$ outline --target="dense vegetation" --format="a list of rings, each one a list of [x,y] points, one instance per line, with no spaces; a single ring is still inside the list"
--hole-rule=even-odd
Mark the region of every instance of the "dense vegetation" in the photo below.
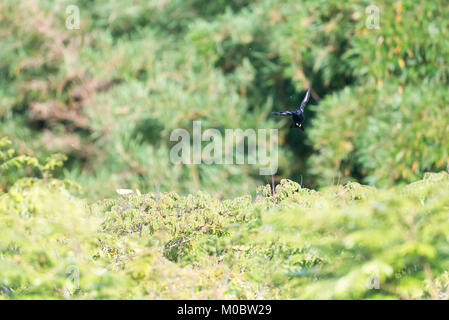
[[[449,241],[447,231],[449,227],[449,173],[443,173],[429,174],[421,181],[386,191],[353,183],[325,188],[318,192],[304,188],[291,180],[282,180],[273,196],[269,185],[259,188],[255,200],[249,195],[223,201],[204,193],[198,193],[183,197],[173,192],[167,193],[132,194],[88,204],[74,195],[76,185],[51,178],[24,178],[16,182],[0,199],[0,298],[165,298],[201,299],[210,298],[242,299],[329,298],[420,298],[447,299],[449,294]],[[9,158],[0,168],[9,171],[28,163],[48,169],[51,162],[39,164],[32,157],[26,160],[1,153],[2,158]]]
[[[82,183],[87,196],[110,195],[118,187],[131,187],[151,191],[176,191],[186,194],[193,190],[206,190],[227,197],[250,191],[264,181],[252,166],[203,165],[199,166],[173,166],[168,157],[170,147],[169,134],[175,128],[192,129],[192,120],[201,120],[204,128],[281,128],[280,168],[277,181],[284,177],[302,180],[308,186],[325,186],[337,181],[357,181],[382,187],[423,178],[423,172],[445,170],[448,160],[449,115],[447,87],[449,76],[449,9],[445,0],[416,2],[412,0],[375,2],[380,11],[379,28],[368,29],[366,9],[373,1],[275,1],[271,0],[199,1],[75,1],[80,11],[80,30],[70,30],[65,27],[66,7],[74,1],[25,1],[5,0],[0,5],[0,135],[7,135],[20,146],[19,152],[32,154],[41,159],[56,151],[66,154],[69,159],[58,175]],[[307,110],[306,134],[291,132],[268,113],[297,103],[310,83],[313,89],[312,105]]]
[[[4,0],[0,1],[0,299],[37,298],[270,298],[274,299],[295,298],[449,298],[449,148],[449,7],[446,0],[425,1],[247,0],[88,1]],[[174,165],[170,160],[170,134],[175,127],[192,131],[192,121],[201,119],[203,128],[268,128],[280,128],[279,168],[274,195],[254,165]],[[270,116],[270,112],[296,105],[310,84],[313,98],[306,110],[306,131],[289,130],[286,121]],[[66,29],[67,6],[75,4],[80,10],[80,29]],[[374,4],[380,11],[378,28],[369,28],[367,7]],[[114,194],[119,187],[135,190],[130,196]]]

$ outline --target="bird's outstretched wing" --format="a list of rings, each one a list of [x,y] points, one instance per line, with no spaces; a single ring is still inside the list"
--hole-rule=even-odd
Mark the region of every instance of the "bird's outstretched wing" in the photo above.
[[[300,106],[297,110],[297,111],[299,110],[304,111],[304,108],[308,102],[310,98],[310,94],[311,88],[309,87],[304,98],[303,99]]]
[[[272,112],[270,113],[282,116],[290,116],[295,113],[291,111],[284,111],[282,112]]]

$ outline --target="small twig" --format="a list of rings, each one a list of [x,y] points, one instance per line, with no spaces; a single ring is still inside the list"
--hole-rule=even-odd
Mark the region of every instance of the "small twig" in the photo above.
[[[158,204],[159,200],[160,187],[160,183],[157,183],[156,188],[156,204]]]
[[[274,178],[274,174],[272,174],[272,194],[274,197],[275,193],[275,189]]]

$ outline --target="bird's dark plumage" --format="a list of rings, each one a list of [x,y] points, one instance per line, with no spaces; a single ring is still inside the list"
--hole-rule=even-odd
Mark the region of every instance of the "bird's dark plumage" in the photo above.
[[[272,112],[272,114],[274,114],[282,116],[291,116],[293,121],[292,128],[298,128],[304,131],[303,123],[305,118],[304,117],[304,108],[307,104],[310,98],[310,92],[311,88],[309,88],[299,107],[294,111]]]

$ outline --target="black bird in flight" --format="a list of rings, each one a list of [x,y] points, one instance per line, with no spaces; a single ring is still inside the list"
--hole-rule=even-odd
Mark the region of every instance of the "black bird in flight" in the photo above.
[[[293,123],[291,127],[292,128],[298,128],[304,131],[303,123],[305,118],[304,115],[304,108],[307,104],[310,98],[310,92],[311,88],[309,87],[303,100],[302,101],[300,106],[294,111],[272,112],[272,114],[274,114],[282,116],[292,116]]]

